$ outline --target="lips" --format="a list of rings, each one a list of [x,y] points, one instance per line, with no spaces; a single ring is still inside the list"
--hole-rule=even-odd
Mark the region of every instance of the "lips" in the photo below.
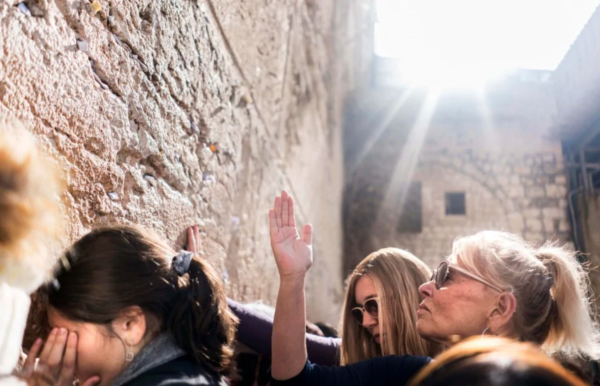
[[[374,336],[373,334],[373,339],[377,341],[379,341],[380,335],[381,334],[375,334]]]
[[[423,301],[419,306],[418,312],[419,311],[426,311],[431,312],[424,303]]]

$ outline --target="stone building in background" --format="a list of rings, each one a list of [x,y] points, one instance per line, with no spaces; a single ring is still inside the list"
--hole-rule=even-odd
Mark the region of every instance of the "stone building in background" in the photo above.
[[[553,75],[558,114],[555,126],[557,134],[563,141],[564,160],[568,171],[569,192],[567,196],[570,217],[573,227],[573,241],[577,249],[585,253],[584,258],[589,261],[592,268],[590,277],[596,290],[595,296],[600,307],[600,236],[600,68],[598,64],[600,60],[600,8],[594,13],[556,70]]]
[[[486,229],[503,230],[520,234],[527,240],[538,245],[548,240],[566,243],[580,252],[580,260],[590,262],[590,276],[597,296],[600,285],[600,167],[600,57],[600,9],[597,9],[556,70],[552,72],[519,70],[488,83],[484,90],[456,90],[437,93],[403,87],[398,64],[391,59],[375,58],[369,85],[352,94],[347,105],[344,141],[346,182],[344,196],[345,267],[346,273],[369,253],[381,247],[394,246],[410,250],[433,267],[451,252],[452,241],[457,237]]]
[[[315,252],[318,257],[309,278],[308,309],[311,320],[336,321],[342,292],[341,268],[342,244],[341,209],[343,171],[341,137],[343,99],[366,65],[351,66],[363,52],[361,32],[369,15],[369,2],[332,0],[318,1],[202,1],[9,0],[0,2],[0,116],[22,119],[38,137],[41,144],[62,163],[68,188],[63,197],[70,221],[69,238],[74,240],[95,226],[120,222],[142,224],[157,231],[181,247],[186,226],[199,222],[205,233],[205,256],[221,269],[231,297],[241,301],[261,300],[274,304],[279,279],[269,246],[267,212],[274,197],[284,187],[296,198],[299,223],[312,222],[316,227]]]
[[[452,242],[456,237],[487,229],[503,230],[520,234],[530,242],[541,243],[550,239],[566,242],[571,239],[567,208],[567,187],[560,141],[551,131],[556,112],[552,86],[547,72],[517,71],[492,83],[482,92],[466,89],[438,93],[423,89],[371,89],[350,105],[346,125],[346,162],[347,180],[344,211],[346,270],[350,269],[369,253],[381,247],[392,246],[409,250],[433,267],[451,252]]]

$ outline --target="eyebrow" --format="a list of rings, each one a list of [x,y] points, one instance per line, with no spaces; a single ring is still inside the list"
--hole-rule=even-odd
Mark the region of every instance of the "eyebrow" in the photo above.
[[[367,296],[362,303],[356,302],[356,305],[359,306],[363,306],[367,301],[378,297],[378,295],[376,294],[372,294]]]

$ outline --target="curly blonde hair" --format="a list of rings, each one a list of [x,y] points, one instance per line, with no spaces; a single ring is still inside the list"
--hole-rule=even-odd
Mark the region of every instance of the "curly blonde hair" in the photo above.
[[[40,152],[33,136],[19,122],[0,119],[0,214],[0,281],[30,293],[34,290],[46,279],[50,277],[53,260],[49,255],[49,245],[62,235],[63,225],[62,208],[60,198],[63,185],[54,162]]]

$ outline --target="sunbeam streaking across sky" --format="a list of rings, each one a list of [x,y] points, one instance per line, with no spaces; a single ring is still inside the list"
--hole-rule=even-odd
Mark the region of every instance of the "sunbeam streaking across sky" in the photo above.
[[[435,110],[441,92],[432,90],[427,94],[416,119],[408,134],[407,139],[401,151],[401,155],[396,165],[383,201],[380,207],[375,224],[375,234],[385,235],[394,229],[389,229],[390,219],[398,218],[402,213],[406,199],[409,185],[412,180],[419,158],[421,150],[426,139],[427,135]]]

